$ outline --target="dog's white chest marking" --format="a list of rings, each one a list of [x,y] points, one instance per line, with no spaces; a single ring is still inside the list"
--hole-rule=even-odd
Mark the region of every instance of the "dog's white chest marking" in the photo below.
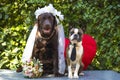
[[[70,65],[68,67],[68,77],[71,78],[79,78],[78,73],[80,67],[80,63],[79,63],[82,57],[83,51],[83,49],[82,42],[78,43],[79,46],[76,46],[76,59],[74,61],[70,60]],[[72,50],[74,46],[73,45],[69,45],[68,55],[69,59],[70,59],[72,52]],[[74,75],[72,76],[73,71],[72,73],[72,66],[75,65],[76,66],[74,71]]]
[[[80,57],[81,59],[83,52],[83,48],[82,43],[81,41],[80,46],[76,47],[76,57],[75,61],[71,61],[72,63],[76,63],[79,59],[80,61]],[[70,59],[72,52],[72,50],[74,46],[73,45],[69,45],[68,55]]]

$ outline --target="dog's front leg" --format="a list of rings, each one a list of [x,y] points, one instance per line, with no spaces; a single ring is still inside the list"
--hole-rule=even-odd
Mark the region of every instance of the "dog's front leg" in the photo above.
[[[72,73],[72,69],[70,64],[68,67],[68,78],[73,78]]]
[[[58,72],[58,54],[57,50],[52,51],[54,52],[53,57],[53,72],[56,77],[57,77],[59,73]]]
[[[84,73],[82,72],[84,67],[84,65],[82,61],[80,64],[79,74],[80,76],[84,76]]]
[[[81,65],[77,63],[76,66],[74,73],[74,78],[79,78],[78,73],[80,66]]]

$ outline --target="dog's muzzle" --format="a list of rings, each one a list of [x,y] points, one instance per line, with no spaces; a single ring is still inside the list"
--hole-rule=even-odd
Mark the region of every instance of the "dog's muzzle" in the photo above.
[[[50,35],[49,34],[51,33],[52,27],[51,23],[47,20],[44,22],[43,29],[42,27],[44,34]]]
[[[73,38],[73,40],[77,40],[79,37],[76,33]]]
[[[81,37],[77,34],[74,34],[73,38],[72,39],[73,42],[80,42],[81,41]]]

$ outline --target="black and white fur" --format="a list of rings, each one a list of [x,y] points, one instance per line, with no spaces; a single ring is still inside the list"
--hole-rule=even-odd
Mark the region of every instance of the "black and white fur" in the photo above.
[[[70,28],[69,37],[70,42],[67,52],[67,58],[65,59],[67,59],[68,73],[68,78],[79,78],[78,73],[79,75],[80,69],[81,68],[83,68],[82,58],[83,52],[82,39],[83,31],[80,29],[76,28],[72,28],[71,30]],[[76,51],[72,52],[72,51],[75,46]],[[81,75],[84,75],[82,72]],[[72,54],[73,52],[73,56]]]

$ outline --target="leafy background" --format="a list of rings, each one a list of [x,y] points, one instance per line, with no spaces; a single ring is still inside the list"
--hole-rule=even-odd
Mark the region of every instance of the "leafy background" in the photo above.
[[[61,11],[65,18],[63,22],[63,24],[65,31],[66,37],[68,37],[68,27],[70,26],[81,27],[85,32],[85,33],[89,34],[94,37],[97,43],[97,54],[90,66],[89,65],[88,69],[93,70],[114,70],[118,72],[120,72],[120,1],[118,0],[113,0],[115,1],[109,0],[0,0],[0,49],[0,68],[3,69],[10,69],[15,70],[20,66],[21,62],[21,57],[29,34],[34,24],[36,19],[34,14],[35,10],[39,7],[45,7],[43,6],[50,4],[48,3],[52,3],[57,10]]]

